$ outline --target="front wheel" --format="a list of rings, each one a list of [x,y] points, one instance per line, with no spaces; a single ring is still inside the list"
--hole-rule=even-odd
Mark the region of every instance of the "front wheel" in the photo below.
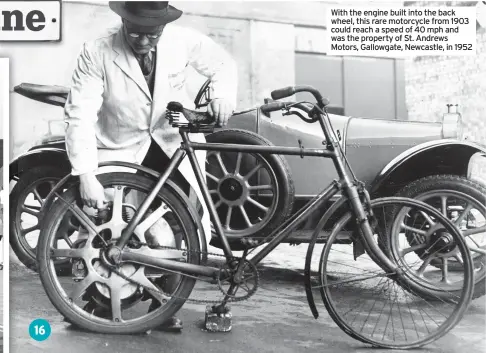
[[[147,194],[152,190],[155,181],[142,175],[128,173],[111,173],[97,176],[111,202],[107,212],[92,212],[87,208],[81,209],[78,185],[74,185],[62,194],[53,204],[45,218],[38,244],[37,257],[41,282],[51,302],[67,321],[89,331],[111,334],[129,334],[145,332],[162,324],[179,310],[189,296],[195,284],[195,279],[170,273],[130,262],[124,262],[115,268],[122,276],[112,271],[103,260],[107,248],[117,240]],[[200,264],[200,246],[195,226],[186,205],[168,188],[163,188],[149,207],[145,217],[141,221],[126,249],[141,254],[195,264]],[[57,240],[64,237],[63,221],[75,219],[81,225],[73,236],[78,237],[75,241],[67,243],[62,247],[56,244]],[[56,274],[55,261],[60,258],[69,261],[73,276],[61,278]],[[86,213],[97,226],[96,230],[90,229],[76,211]],[[175,249],[160,249],[156,245],[169,246]]]
[[[315,288],[319,289],[326,308],[337,325],[353,338],[377,347],[402,349],[417,348],[434,341],[443,336],[459,322],[471,300],[473,287],[473,269],[471,256],[465,242],[457,228],[437,211],[424,203],[415,200],[402,198],[384,198],[371,201],[373,213],[379,218],[389,219],[383,216],[392,213],[397,215],[390,225],[374,227],[374,240],[377,245],[380,238],[405,238],[403,220],[416,212],[435,219],[437,228],[427,234],[428,241],[420,247],[431,255],[454,250],[463,257],[463,265],[461,274],[456,274],[454,285],[449,285],[442,281],[443,273],[413,252],[418,248],[410,245],[402,249],[393,249],[394,254],[400,254],[391,261],[398,266],[399,271],[390,272],[374,255],[366,252],[360,256],[356,250],[364,243],[361,237],[354,238],[351,243],[339,237],[341,231],[353,220],[352,213],[348,213],[336,223],[321,254],[318,264],[318,284]],[[445,301],[439,298],[447,295],[449,300]]]

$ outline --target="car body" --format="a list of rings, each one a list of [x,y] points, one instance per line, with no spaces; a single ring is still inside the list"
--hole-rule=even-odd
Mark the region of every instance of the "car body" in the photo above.
[[[377,119],[345,116],[330,114],[331,122],[339,137],[343,148],[356,176],[362,181],[373,194],[389,194],[390,189],[397,189],[420,177],[437,174],[451,174],[467,176],[470,169],[470,161],[474,154],[486,154],[486,147],[461,138],[460,113],[445,113],[443,122],[430,122]],[[268,115],[262,113],[257,107],[233,116],[226,128],[237,128],[254,132],[270,140],[274,145],[299,147],[299,139],[304,148],[322,148],[323,134],[318,124],[307,124],[294,115],[284,115],[280,112],[275,112]],[[308,198],[317,194],[322,188],[336,177],[331,160],[318,160],[314,157],[285,156],[291,167],[297,198]],[[18,174],[36,164],[47,163],[51,155],[64,154],[64,136],[48,134],[35,143],[29,150],[14,159],[10,165],[10,179],[14,178]],[[29,95],[16,88],[17,92],[45,103],[62,106],[65,100],[58,93],[67,92],[67,88],[59,86],[40,86],[46,92],[57,92],[53,95]]]

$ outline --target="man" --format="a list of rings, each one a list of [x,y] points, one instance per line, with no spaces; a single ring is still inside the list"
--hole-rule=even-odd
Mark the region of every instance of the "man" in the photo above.
[[[86,43],[79,56],[72,80],[72,84],[65,108],[66,134],[66,148],[72,167],[72,174],[80,177],[80,194],[86,206],[100,209],[104,208],[107,201],[104,190],[94,174],[99,162],[118,160],[146,165],[161,172],[182,141],[177,129],[171,127],[164,116],[168,101],[177,101],[190,109],[193,105],[185,90],[185,67],[190,65],[201,74],[211,78],[214,99],[208,105],[208,112],[214,116],[219,125],[225,125],[234,110],[236,103],[237,68],[230,56],[210,39],[192,30],[170,24],[182,15],[181,11],[161,1],[122,2],[110,2],[109,7],[122,18],[122,26],[117,33]],[[206,235],[210,234],[209,216],[189,162],[186,158],[182,163],[176,176],[179,183],[187,192],[190,185],[199,196],[205,212],[202,221]],[[205,151],[198,151],[197,156],[201,169],[205,171]],[[168,328],[183,328],[180,320],[174,318],[167,323]],[[201,134],[191,134],[191,140],[203,142],[205,137]]]

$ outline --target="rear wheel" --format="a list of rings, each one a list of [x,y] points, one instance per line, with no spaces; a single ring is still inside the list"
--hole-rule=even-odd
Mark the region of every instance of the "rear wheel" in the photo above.
[[[103,215],[97,214],[93,215],[98,234],[86,227],[84,220],[70,210],[78,206],[79,188],[76,184],[62,194],[53,204],[45,218],[37,253],[41,282],[51,302],[67,321],[87,330],[101,333],[116,334],[128,334],[145,332],[164,323],[180,309],[192,291],[195,283],[195,278],[183,276],[175,276],[171,273],[130,262],[125,262],[117,266],[117,270],[140,285],[135,284],[113,272],[101,259],[105,252],[106,245],[114,244],[138,207],[138,200],[143,200],[152,189],[155,180],[140,175],[129,173],[110,173],[97,176],[107,195],[111,195],[112,204]],[[200,264],[200,246],[195,226],[186,205],[168,188],[163,188],[150,206],[146,218],[142,219],[133,238],[142,244],[130,242],[126,247],[132,252],[194,264]],[[55,245],[57,239],[63,235],[61,225],[64,219],[76,219],[81,225],[76,235],[78,240],[61,248]],[[72,267],[72,278],[59,278],[55,270],[55,261],[60,258],[67,259]],[[148,233],[157,235],[164,243],[157,244],[175,247],[175,250],[157,249],[146,237]],[[171,281],[170,289],[166,286]],[[170,245],[164,241],[174,242]]]

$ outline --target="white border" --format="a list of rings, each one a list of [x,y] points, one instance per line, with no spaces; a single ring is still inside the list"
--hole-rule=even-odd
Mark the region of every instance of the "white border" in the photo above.
[[[8,201],[9,199],[9,163],[10,159],[9,152],[9,95],[9,58],[0,58],[0,95],[3,97],[0,116],[3,120],[3,167],[2,165],[3,173],[3,237],[2,241],[3,259],[3,272],[2,270],[3,279],[3,352],[8,353],[9,351],[9,264],[9,248],[8,235],[9,213]]]

